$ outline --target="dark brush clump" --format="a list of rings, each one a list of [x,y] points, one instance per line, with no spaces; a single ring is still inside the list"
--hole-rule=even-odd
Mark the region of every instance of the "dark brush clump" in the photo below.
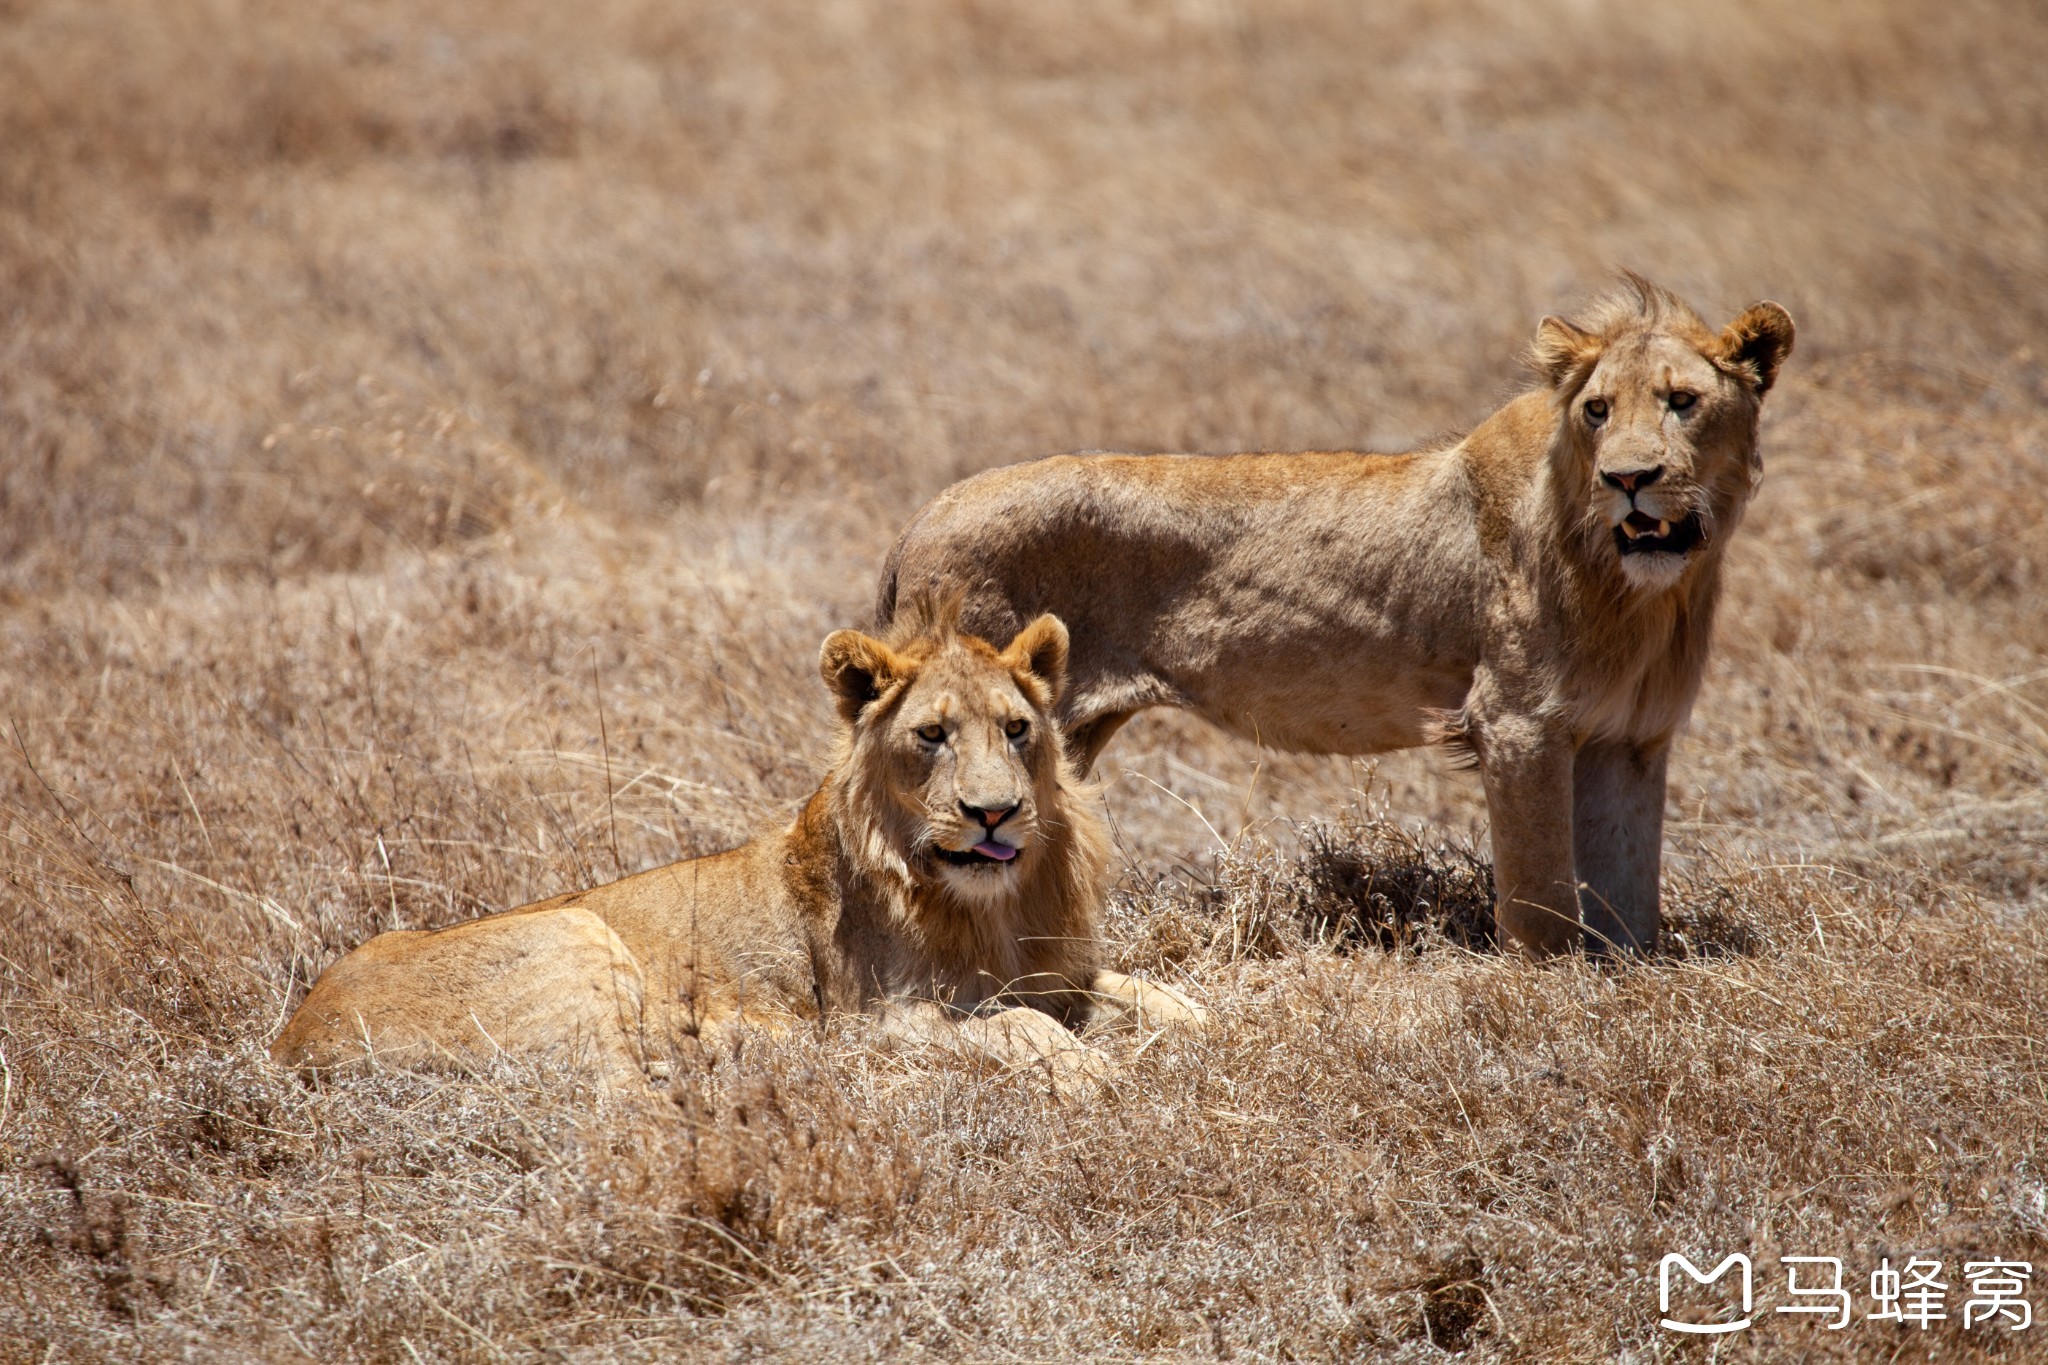
[[[1492,866],[1466,844],[1425,837],[1379,814],[1352,812],[1333,823],[1315,823],[1302,832],[1303,851],[1281,896],[1308,940],[1330,944],[1375,946],[1384,951],[1418,952],[1447,943],[1468,949],[1490,949],[1494,944]]]
[[[1170,967],[1203,950],[1220,949],[1228,958],[1275,957],[1311,944],[1343,952],[1366,945],[1387,952],[1418,953],[1448,944],[1472,951],[1493,949],[1492,866],[1465,842],[1425,836],[1396,822],[1386,810],[1376,807],[1350,809],[1333,821],[1308,823],[1298,828],[1298,851],[1286,855],[1265,839],[1243,837],[1215,858],[1205,872],[1156,874],[1112,896],[1104,926],[1130,964],[1152,970]]]

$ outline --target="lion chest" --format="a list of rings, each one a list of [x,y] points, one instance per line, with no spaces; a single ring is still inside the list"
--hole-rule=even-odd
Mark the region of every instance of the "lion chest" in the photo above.
[[[1626,739],[1645,743],[1667,737],[1686,721],[1697,693],[1705,654],[1705,641],[1682,612],[1607,648],[1584,652],[1568,675],[1575,735],[1580,743],[1593,739]]]

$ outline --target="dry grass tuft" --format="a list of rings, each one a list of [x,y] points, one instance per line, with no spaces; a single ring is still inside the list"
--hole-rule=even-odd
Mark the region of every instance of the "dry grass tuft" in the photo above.
[[[864,1113],[841,1072],[810,1055],[777,1067],[742,1056],[723,1085],[701,1071],[681,1079],[670,1096],[677,1114],[621,1129],[606,1127],[584,1135],[584,1166],[573,1202],[538,1227],[531,1254],[565,1276],[555,1289],[571,1308],[589,1291],[613,1290],[646,1307],[653,1294],[669,1296],[697,1312],[721,1312],[735,1297],[797,1285],[812,1256],[830,1249],[834,1239],[890,1240],[920,1195],[924,1172],[916,1146]]]
[[[2048,499],[2048,34],[2026,6],[1838,0],[1823,4],[891,4],[146,4],[0,0],[0,1360],[825,1359],[1682,1359],[1697,1354],[1657,1327],[1656,1262],[1667,1252],[1758,1257],[1759,1322],[1717,1358],[2019,1360],[2033,1339],[1947,1321],[1927,1332],[1784,1317],[1776,1255],[1840,1255],[1853,1278],[1903,1256],[2047,1258],[2048,617],[2040,609]],[[1094,1103],[1059,1103],[1034,1080],[881,1049],[858,1020],[677,1066],[667,1090],[627,1099],[509,1063],[477,1079],[381,1074],[315,1089],[272,1071],[261,1050],[314,973],[379,929],[433,926],[742,839],[811,790],[828,734],[816,644],[867,613],[874,568],[902,517],[958,474],[1060,448],[1394,447],[1472,423],[1513,386],[1533,323],[1602,285],[1632,266],[1720,317],[1761,296],[1792,308],[1801,342],[1764,418],[1768,480],[1732,553],[1717,661],[1675,764],[1668,817],[1670,950],[1653,964],[1528,968],[1489,949],[1478,786],[1426,754],[1361,765],[1253,752],[1181,716],[1145,716],[1117,739],[1104,774],[1127,873],[1106,921],[1114,957],[1197,992],[1220,1021],[1201,1037],[1109,1037],[1115,1078]]]

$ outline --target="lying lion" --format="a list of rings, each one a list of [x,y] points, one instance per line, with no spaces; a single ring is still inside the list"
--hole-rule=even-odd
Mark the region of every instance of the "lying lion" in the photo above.
[[[1402,455],[1327,452],[1225,456],[1073,455],[990,471],[946,489],[914,516],[886,561],[877,607],[885,618],[900,596],[960,590],[966,628],[998,635],[1043,611],[1070,622],[1077,642],[1059,715],[1071,755],[1085,772],[1120,725],[1148,706],[1185,706],[1231,732],[1284,750],[1357,755],[1450,741],[1478,763],[1491,816],[1498,922],[1510,942],[1542,955],[1588,940],[1596,948],[1650,949],[1660,929],[1659,876],[1667,755],[1700,687],[1725,552],[1759,476],[1759,408],[1793,345],[1794,324],[1782,306],[1760,302],[1716,332],[1675,296],[1632,275],[1628,291],[1601,301],[1582,324],[1544,318],[1533,351],[1543,380],[1457,442]]]
[[[843,630],[825,640],[819,664],[844,720],[837,761],[791,827],[723,854],[693,859],[440,930],[384,932],[324,971],[270,1050],[280,1064],[319,1069],[371,1057],[402,1063],[466,1062],[503,1052],[591,1062],[612,1082],[636,1081],[684,1036],[719,1038],[743,1022],[778,1027],[828,1011],[880,1013],[893,1035],[967,1047],[1011,1063],[1044,1059],[1066,1069],[1091,1057],[1071,1032],[1099,1009],[1158,1022],[1199,1021],[1203,1012],[1175,991],[1100,969],[1096,926],[1109,840],[1065,756],[1051,715],[1064,683],[1069,635],[1052,615],[1031,621],[1002,652],[957,630],[948,614],[918,612],[882,640]]]

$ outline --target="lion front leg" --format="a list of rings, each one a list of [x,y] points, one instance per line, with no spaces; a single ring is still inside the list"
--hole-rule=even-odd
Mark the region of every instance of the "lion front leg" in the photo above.
[[[1491,825],[1495,870],[1496,922],[1504,943],[1538,959],[1567,952],[1580,942],[1579,906],[1574,873],[1572,823],[1573,754],[1569,739],[1553,726],[1516,717],[1482,723],[1476,739]]]
[[[941,1047],[991,1060],[1007,1068],[1043,1066],[1052,1079],[1055,1090],[1064,1093],[1084,1089],[1103,1075],[1103,1056],[1046,1013],[1027,1007],[1010,1007],[983,1013],[965,1014],[926,1000],[892,1004],[881,1016],[885,1033],[896,1042]]]
[[[1661,925],[1659,882],[1669,740],[1640,744],[1617,740],[1595,740],[1580,747],[1574,761],[1572,815],[1574,858],[1588,950],[1611,953],[1650,952],[1655,946]]]
[[[1153,1028],[1171,1026],[1200,1027],[1207,1024],[1208,1010],[1172,987],[1132,977],[1121,973],[1104,970],[1096,974],[1090,991],[1095,1007],[1095,1022],[1130,1027]]]

